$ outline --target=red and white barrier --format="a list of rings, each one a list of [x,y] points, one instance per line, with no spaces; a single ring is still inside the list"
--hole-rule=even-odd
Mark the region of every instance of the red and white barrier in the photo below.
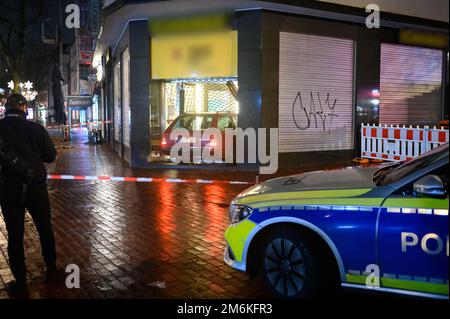
[[[392,161],[402,161],[412,159],[424,153],[449,141],[449,131],[445,129],[439,129],[435,127],[431,129],[426,126],[424,128],[420,128],[393,126],[368,125],[362,124],[361,131],[361,157],[365,158]]]
[[[130,182],[157,183],[179,183],[202,184],[241,184],[243,185],[250,184],[249,182],[241,181],[212,180],[198,179],[189,179],[167,178],[136,177],[129,177],[107,176],[94,176],[72,175],[47,175],[47,180],[76,180],[99,181],[107,181]]]

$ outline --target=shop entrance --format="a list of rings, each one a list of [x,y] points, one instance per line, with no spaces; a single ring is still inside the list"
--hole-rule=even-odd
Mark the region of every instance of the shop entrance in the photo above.
[[[69,115],[70,113],[70,117],[69,119],[70,123],[69,123],[71,127],[76,127],[85,126],[86,124],[86,109],[70,109]]]
[[[191,115],[201,113],[231,113],[236,114],[240,111],[237,98],[238,86],[237,57],[237,31],[231,30],[227,27],[199,32],[195,31],[173,32],[161,32],[154,35],[151,39],[151,77],[155,91],[152,92],[151,116],[151,125],[152,147],[155,151],[155,158],[163,141],[161,139],[162,135],[179,115]]]

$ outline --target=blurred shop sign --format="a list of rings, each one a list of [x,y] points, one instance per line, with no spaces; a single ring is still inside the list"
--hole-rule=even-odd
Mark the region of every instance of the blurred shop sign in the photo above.
[[[91,106],[92,103],[91,96],[67,96],[67,107],[71,108],[72,109],[85,109]]]
[[[192,78],[221,77],[237,77],[237,31],[228,31],[212,31],[200,33],[176,34],[152,37],[151,42],[151,75],[153,79],[169,79]]]
[[[449,43],[447,34],[443,34],[426,32],[422,32],[414,31],[406,29],[401,29],[399,36],[399,40],[401,44],[415,45],[418,46],[424,46],[432,48],[439,48],[444,49],[448,48]]]
[[[164,34],[190,32],[219,30],[230,29],[232,22],[232,14],[228,13],[214,13],[216,14],[193,15],[175,18],[153,19],[149,21],[149,28],[152,36]]]
[[[90,29],[92,33],[97,34],[99,29],[100,23],[100,0],[90,0],[90,8],[89,12],[90,14],[90,19],[89,23],[90,25]]]

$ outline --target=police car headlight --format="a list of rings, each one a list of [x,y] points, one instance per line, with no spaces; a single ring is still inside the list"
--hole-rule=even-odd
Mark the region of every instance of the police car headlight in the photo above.
[[[250,216],[253,211],[253,209],[247,206],[243,205],[235,204],[231,204],[229,209],[230,219],[231,223],[236,223]]]

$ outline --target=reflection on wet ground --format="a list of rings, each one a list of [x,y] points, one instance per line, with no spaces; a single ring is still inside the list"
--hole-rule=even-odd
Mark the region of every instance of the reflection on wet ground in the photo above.
[[[57,244],[59,266],[64,268],[68,264],[79,265],[81,273],[81,289],[67,289],[64,284],[45,285],[43,281],[44,265],[41,259],[37,233],[30,218],[26,218],[26,232],[25,241],[30,288],[30,297],[35,298],[244,298],[260,297],[264,295],[261,282],[230,268],[223,263],[224,230],[228,223],[228,205],[235,195],[247,187],[240,185],[217,185],[150,183],[125,183],[105,181],[49,181],[48,186],[52,203],[53,223]],[[58,174],[175,177],[207,178],[208,172],[167,170],[150,171],[132,170],[105,145],[90,147],[80,133],[74,136],[73,148],[61,149],[57,161],[49,166],[49,173]],[[7,260],[7,233],[3,221],[0,217],[0,298],[8,298],[7,293],[2,289],[5,283],[12,279]],[[214,179],[226,179],[230,173],[214,173]]]
[[[25,243],[29,281],[30,297],[35,298],[255,298],[268,297],[261,278],[253,278],[232,269],[223,263],[224,231],[228,223],[228,204],[246,185],[207,184],[129,183],[106,181],[81,181],[51,180],[48,185],[51,200],[59,266],[64,269],[68,264],[77,264],[81,269],[81,289],[67,289],[63,283],[47,285],[43,283],[44,266],[41,256],[37,232],[29,215],[26,219]],[[194,178],[254,181],[255,172],[192,170],[177,170],[172,167],[167,169],[139,170],[130,169],[107,145],[88,146],[84,129],[74,130],[72,147],[60,149],[57,161],[49,166],[49,174],[136,176],[176,178]],[[0,299],[10,298],[3,288],[13,278],[8,265],[7,250],[7,232],[2,218],[0,218]],[[344,294],[345,298],[365,297],[374,298],[370,294]],[[278,175],[297,172],[292,171],[280,171]]]

